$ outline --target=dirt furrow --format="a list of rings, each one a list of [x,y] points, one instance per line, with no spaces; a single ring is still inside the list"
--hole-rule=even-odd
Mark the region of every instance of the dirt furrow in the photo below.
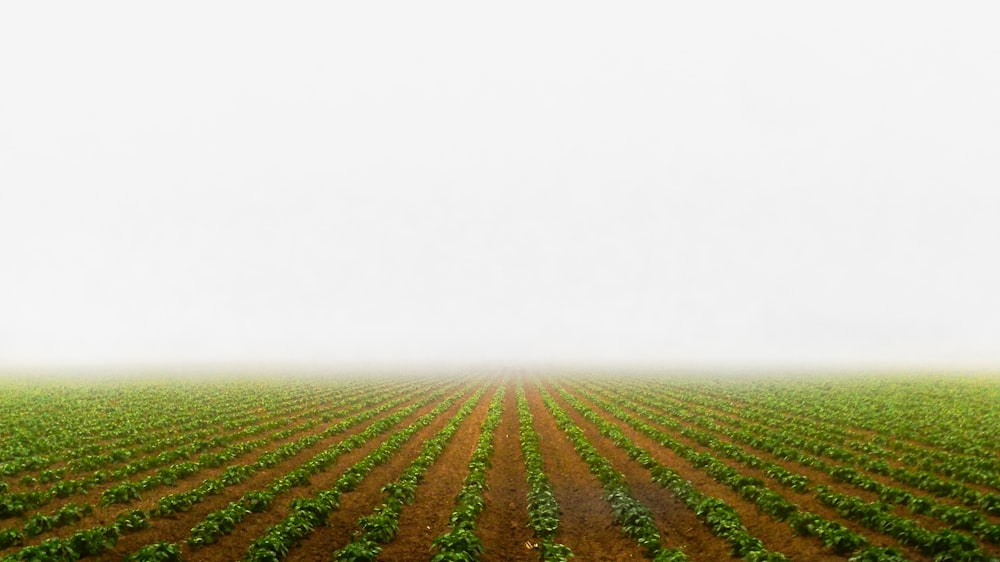
[[[873,546],[898,548],[913,560],[928,560],[913,547],[899,545],[892,537],[871,530],[854,521],[845,518],[821,502],[811,493],[797,494],[770,479],[765,473],[744,466],[736,461],[715,453],[710,449],[680,434],[680,432],[647,419],[646,421],[655,427],[670,434],[676,439],[700,452],[708,452],[724,463],[748,475],[757,477],[769,483],[769,488],[798,505],[801,509],[815,513],[828,520],[837,522],[866,538]],[[834,480],[825,472],[782,459],[765,451],[755,449],[747,445],[733,440],[724,434],[715,432],[700,427],[697,429],[710,433],[722,441],[742,448],[746,451],[763,459],[774,462],[788,471],[808,477],[812,483],[826,485],[839,493],[846,493],[862,497],[868,501],[877,501],[877,495]],[[670,417],[671,411],[650,407],[654,411]]]
[[[242,550],[234,557],[219,556],[216,551],[227,550],[225,546],[233,536],[241,536],[249,534],[273,513],[281,509],[295,497],[306,495],[311,486],[292,489],[293,493],[277,498],[269,512],[249,515],[236,529],[233,535],[221,537],[219,543],[193,551],[184,543],[192,527],[204,520],[209,513],[226,506],[230,502],[238,500],[245,492],[265,487],[275,479],[297,467],[321,451],[365,430],[368,426],[420,399],[425,393],[412,397],[402,404],[340,434],[321,440],[272,468],[260,471],[238,485],[227,487],[224,494],[206,497],[205,501],[197,503],[190,511],[175,514],[169,517],[155,518],[150,529],[123,536],[116,548],[106,553],[106,560],[120,560],[143,545],[159,541],[181,543],[187,560],[235,560],[242,556]],[[434,403],[423,407],[401,422],[405,424],[434,408]],[[346,462],[359,451],[353,451],[339,460],[332,470]],[[358,450],[365,451],[378,445],[369,443]],[[200,484],[200,480],[188,488],[193,488]],[[317,479],[313,478],[313,486]],[[154,501],[150,507],[156,506]]]
[[[525,386],[526,397],[530,404],[536,430],[541,440],[544,471],[549,477],[557,500],[562,511],[558,532],[555,539],[569,547],[573,552],[576,560],[599,562],[618,562],[644,559],[642,549],[631,539],[622,534],[620,528],[614,524],[614,516],[610,506],[603,498],[602,485],[575,451],[567,436],[556,424],[555,420],[545,407],[539,394],[532,383]]]
[[[450,441],[442,454],[426,472],[424,479],[418,487],[413,504],[405,506],[400,515],[398,536],[384,547],[378,558],[387,562],[400,561],[423,560],[430,556],[432,540],[449,530],[448,521],[455,504],[454,500],[459,491],[468,472],[468,463],[476,446],[482,423],[486,416],[491,398],[496,391],[496,387],[491,387],[475,411],[464,421]]]
[[[505,399],[503,416],[495,434],[495,449],[491,468],[487,475],[486,508],[480,516],[477,526],[477,533],[487,550],[482,557],[482,562],[536,561],[539,553],[526,547],[532,544],[532,532],[527,523],[527,503],[528,485],[526,479],[525,464],[519,436],[519,424],[515,384],[509,384]]]
[[[436,434],[449,420],[474,391],[470,392],[440,416],[433,423],[417,432],[389,462],[374,469],[362,482],[358,489],[342,496],[340,509],[334,511],[330,517],[327,527],[317,529],[298,547],[291,552],[289,560],[318,560],[329,561],[333,553],[347,544],[358,529],[355,523],[358,518],[371,513],[374,507],[381,505],[385,498],[381,490],[384,485],[394,481],[419,454],[425,442]],[[442,494],[438,486],[450,486],[455,475],[451,473],[438,474],[440,482],[433,482],[431,471],[439,466],[444,456],[455,449],[455,441],[450,441],[442,455],[430,468],[425,478],[417,488],[417,496]],[[476,407],[462,423],[454,438],[471,433],[473,442],[478,432],[478,427],[487,414],[491,392],[489,388],[481,397]],[[438,511],[444,512],[446,523],[453,495],[439,499]],[[428,556],[429,540],[415,559],[424,561]],[[404,522],[401,518],[397,540],[410,531],[404,530]],[[410,520],[405,525],[420,525],[437,524]],[[384,558],[380,555],[379,560],[399,560],[399,558]],[[463,458],[467,462],[471,447]],[[460,471],[464,469],[462,465],[453,469]],[[391,544],[383,545],[383,553]],[[414,506],[406,506],[403,511],[404,516],[408,508]],[[427,485],[432,492],[425,494]]]

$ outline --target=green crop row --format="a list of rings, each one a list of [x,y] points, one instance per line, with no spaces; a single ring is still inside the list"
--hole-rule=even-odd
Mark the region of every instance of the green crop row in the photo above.
[[[835,494],[827,487],[816,487],[816,498],[833,507],[851,505],[851,510],[837,509],[841,515],[858,521],[872,529],[893,536],[902,544],[915,546],[923,552],[935,555],[951,556],[961,560],[992,560],[970,537],[946,529],[938,532],[928,531],[912,520],[888,514],[876,518],[874,514],[888,511],[888,504],[878,503],[870,504],[854,496]],[[934,515],[934,508],[943,519],[952,518],[952,523],[964,525],[971,530],[990,538],[997,532],[996,526],[984,520],[974,512],[953,507],[948,508],[926,498],[916,498],[907,492],[880,483],[849,468],[832,465],[803,453],[785,450],[783,441],[770,447],[774,454],[783,453],[782,458],[801,461],[811,467],[826,471],[834,478],[880,494],[884,501],[911,505],[911,511],[918,511],[913,506],[925,506],[928,514]],[[638,406],[635,402],[656,402],[647,396],[625,396],[630,407],[654,421],[672,424],[677,423]],[[684,456],[699,456],[689,447],[683,445],[668,435],[651,428],[648,433],[665,445],[670,446]],[[769,441],[770,437],[763,437],[744,430],[736,435],[751,442],[756,447]],[[795,530],[813,533],[814,526],[803,522],[798,516],[787,519]],[[852,543],[844,533],[834,532],[834,538],[846,540],[846,546]],[[755,457],[744,452],[732,455],[739,460]],[[694,433],[686,428],[681,432],[694,438]],[[710,446],[714,440],[700,439],[701,443]],[[860,548],[862,538],[858,537],[856,546]],[[734,454],[738,448],[727,448]],[[694,420],[705,424],[705,420]]]
[[[222,438],[220,426],[243,429],[248,425],[260,426],[259,431],[269,430],[294,422],[297,417],[310,415],[312,410],[303,404],[303,398],[289,398],[283,406],[272,406],[272,416],[267,419],[258,412],[247,413],[235,408],[231,410],[208,409],[196,415],[175,419],[171,416],[166,420],[152,416],[141,420],[129,418],[130,425],[117,432],[107,426],[94,437],[99,441],[78,445],[82,441],[88,441],[85,430],[78,430],[73,434],[75,447],[60,450],[51,444],[52,435],[50,430],[44,437],[26,432],[19,436],[22,443],[49,442],[47,446],[34,446],[24,448],[20,454],[10,455],[6,462],[0,463],[0,474],[11,476],[27,471],[42,470],[37,477],[28,475],[21,479],[26,486],[60,480],[68,473],[74,474],[102,469],[129,459],[158,452],[208,438]],[[97,416],[81,413],[82,421],[105,416],[100,410]],[[50,470],[43,469],[59,461],[66,461],[65,466]],[[45,455],[25,454],[37,450],[47,451]],[[118,433],[125,433],[125,438],[117,439]],[[35,413],[32,420],[37,423],[39,416]],[[156,404],[142,404],[154,409]],[[321,400],[326,393],[314,398]],[[336,394],[331,389],[327,394]],[[109,453],[101,453],[105,448]]]
[[[386,496],[386,500],[371,513],[358,519],[357,524],[358,530],[350,543],[341,549],[333,553],[333,559],[339,562],[374,562],[381,550],[381,545],[393,540],[397,534],[399,517],[404,506],[413,502],[416,496],[417,488],[427,470],[439,457],[464,420],[470,415],[485,392],[485,388],[480,388],[460,409],[432,438],[425,442],[417,456],[394,482],[384,485],[381,490]]]
[[[306,436],[293,443],[286,444],[261,456],[254,464],[245,466],[235,465],[228,467],[219,478],[207,480],[195,489],[182,493],[169,495],[160,499],[157,507],[144,517],[164,516],[188,509],[194,504],[203,500],[206,496],[220,493],[223,488],[243,480],[253,471],[273,466],[294,454],[299,450],[316,442],[325,434],[331,435],[338,433],[355,424],[370,418],[407,399],[402,397],[366,411],[327,429],[323,434]],[[139,488],[133,484],[129,488],[114,487],[118,494],[138,497]],[[9,546],[21,543],[12,541]]]
[[[771,490],[759,479],[743,475],[734,469],[705,453],[700,453],[679,441],[669,434],[625,412],[623,407],[610,404],[589,393],[589,399],[617,418],[688,460],[693,466],[705,472],[749,501],[755,503],[759,510],[780,521],[785,521],[798,534],[805,536],[817,536],[823,545],[842,555],[853,554],[852,560],[899,560],[903,557],[898,551],[869,546],[867,539],[836,522],[830,521],[814,513],[799,510],[798,506]],[[692,486],[667,470],[660,470],[656,477],[661,484],[668,485],[686,501],[695,507],[699,504],[698,492],[689,490]],[[659,424],[662,419],[670,426],[670,420],[637,405],[627,398],[621,398],[620,403]],[[743,452],[739,459],[756,458]],[[751,461],[752,465],[764,464]]]
[[[785,424],[786,429],[779,429],[772,426],[749,422],[743,419],[735,420],[726,418],[726,422],[739,424],[742,429],[753,434],[767,434],[770,440],[784,447],[796,449],[801,452],[801,456],[824,456],[838,462],[856,466],[871,473],[887,476],[898,482],[930,493],[940,497],[950,497],[958,500],[968,506],[973,506],[991,515],[1000,515],[1000,494],[979,492],[962,483],[941,478],[926,469],[917,471],[893,467],[884,460],[876,458],[872,460],[863,454],[853,453],[843,448],[825,443],[821,440],[794,434],[788,427],[796,427],[793,423]],[[995,478],[995,474],[976,469],[963,469],[967,479],[985,483],[1000,479]],[[852,469],[838,468],[820,461],[815,463],[817,467],[827,472]],[[938,472],[949,472],[946,468],[932,466]],[[856,482],[861,480],[855,477]]]
[[[569,547],[555,541],[555,535],[558,530],[561,512],[552,487],[544,470],[539,436],[533,426],[533,417],[522,385],[518,385],[517,392],[518,414],[520,426],[520,438],[529,489],[528,494],[528,521],[536,536],[540,539],[540,554],[542,562],[565,562],[573,555]]]
[[[878,494],[881,501],[893,504],[908,505],[911,512],[937,518],[951,525],[953,529],[967,530],[992,543],[1000,543],[1000,525],[991,522],[977,511],[944,504],[923,496],[919,496],[893,486],[887,485],[863,474],[851,467],[831,464],[788,446],[787,441],[763,436],[754,432],[755,427],[751,425],[739,431],[730,431],[704,418],[694,417],[690,420],[753,446],[813,468],[826,472],[835,480],[847,483],[858,488]],[[711,446],[718,440],[686,426],[681,432],[707,446]],[[742,462],[746,459],[757,459],[732,445],[728,445],[725,450]],[[649,397],[630,396],[631,400],[649,403]],[[976,495],[978,503],[986,500],[987,495]],[[741,423],[733,419],[733,424]]]
[[[341,494],[355,489],[374,468],[388,461],[420,429],[429,425],[455,402],[467,393],[467,389],[463,389],[448,398],[428,413],[421,416],[407,427],[392,434],[374,450],[344,471],[331,488],[321,491],[313,497],[294,499],[289,508],[291,513],[278,523],[266,530],[264,534],[253,542],[243,556],[246,562],[272,562],[283,559],[292,547],[298,544],[318,526],[324,524],[330,513],[338,507]],[[459,411],[464,412],[467,405],[481,397],[483,390],[479,389]]]
[[[617,425],[603,418],[574,396],[563,389],[559,389],[560,395],[576,410],[589,421],[597,426],[601,433],[609,438],[642,466],[650,471],[653,480],[671,491],[709,527],[713,533],[729,542],[733,555],[755,562],[784,562],[788,559],[780,553],[768,551],[758,538],[749,533],[736,511],[723,500],[706,495],[697,490],[689,481],[683,479],[679,474],[658,462],[644,449],[637,445],[621,431]]]
[[[444,391],[438,390],[390,415],[372,423],[363,431],[331,446],[313,457],[291,472],[278,477],[262,490],[247,492],[238,500],[207,515],[205,520],[193,527],[186,541],[189,546],[195,548],[216,542],[220,536],[231,533],[248,514],[266,511],[277,497],[295,487],[307,484],[312,476],[328,468],[342,455],[367,443],[370,439],[383,434],[420,408],[442,396]],[[387,409],[387,407],[346,420],[329,429],[329,435],[339,434]],[[295,448],[282,457],[287,458],[298,453],[301,448]],[[406,399],[404,398],[387,404],[391,408]]]
[[[623,474],[615,470],[611,463],[594,448],[585,435],[544,389],[539,386],[539,391],[542,395],[543,402],[555,419],[557,425],[568,437],[573,447],[601,483],[605,491],[604,498],[610,504],[615,515],[615,523],[621,526],[623,533],[636,541],[646,555],[658,562],[673,562],[687,560],[686,555],[678,549],[664,547],[649,508],[633,496]]]
[[[101,498],[101,505],[128,503],[140,497],[140,491],[148,490],[162,485],[175,485],[178,479],[193,475],[202,467],[216,467],[268,442],[264,439],[240,443],[220,452],[203,452],[195,464],[188,460],[200,452],[232,443],[237,440],[255,435],[279,427],[282,423],[273,421],[248,427],[230,435],[214,437],[170,451],[136,460],[112,472],[98,471],[88,478],[72,480],[57,480],[48,490],[13,493],[0,496],[0,518],[19,515],[47,504],[57,497],[63,498],[86,493],[97,485],[125,479],[139,472],[166,465],[172,462],[181,461],[137,482],[125,482],[105,490]],[[317,425],[318,420],[305,425],[275,434],[269,440],[284,439],[298,431]],[[129,457],[123,454],[121,460]],[[119,455],[115,455],[114,459],[119,460]]]
[[[501,421],[505,388],[501,386],[492,399],[486,418],[481,425],[478,441],[468,465],[469,472],[456,499],[456,506],[449,519],[450,531],[433,540],[432,547],[438,551],[431,557],[431,562],[476,562],[484,550],[484,546],[474,532],[476,520],[485,506],[484,492],[486,488],[486,473],[491,464],[491,460],[494,450],[494,434]]]
[[[88,556],[97,556],[114,547],[119,537],[123,534],[140,530],[149,526],[147,514],[140,510],[131,510],[120,513],[112,524],[79,531],[67,538],[50,538],[37,545],[29,546],[3,558],[3,562],[25,561],[38,562],[72,562]]]
[[[936,390],[928,396],[919,386],[912,389],[925,396],[916,409],[897,410],[876,408],[884,414],[872,417],[863,411],[832,411],[823,407],[825,401],[818,392],[811,396],[809,411],[787,400],[778,402],[773,395],[763,395],[764,400],[742,405],[738,412],[726,402],[726,397],[708,402],[696,396],[686,396],[690,400],[750,420],[776,427],[775,422],[780,419],[781,429],[791,429],[800,434],[850,448],[874,459],[857,459],[856,465],[875,465],[898,453],[896,460],[913,468],[962,481],[988,485],[1000,491],[1000,463],[995,446],[996,440],[989,437],[976,438],[975,442],[963,441],[962,435],[969,436],[989,428],[984,416],[994,415],[988,398],[981,400],[977,410],[973,410],[964,389],[960,405],[953,404],[947,418],[941,419],[942,395]],[[909,424],[906,419],[926,405],[935,404],[934,416],[923,415]],[[977,419],[977,424],[960,429],[953,426],[947,431],[941,431],[955,421]],[[845,431],[847,420],[863,423],[865,433]],[[868,392],[871,400],[892,400],[891,392],[880,391],[877,395]],[[931,431],[940,436],[927,444],[916,445],[910,442],[924,440]],[[806,396],[809,390],[798,390],[799,396]],[[841,395],[842,399],[857,401],[853,397]],[[872,431],[878,432],[874,437],[869,436]],[[966,385],[952,385],[959,389]]]

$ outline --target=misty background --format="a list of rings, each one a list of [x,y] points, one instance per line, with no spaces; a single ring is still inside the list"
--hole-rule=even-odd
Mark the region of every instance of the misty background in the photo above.
[[[788,367],[973,368],[1000,365],[1000,103],[1000,44],[995,3],[610,2],[502,2],[498,3],[31,2],[5,3],[0,12],[0,370],[120,365],[285,365],[495,363]]]

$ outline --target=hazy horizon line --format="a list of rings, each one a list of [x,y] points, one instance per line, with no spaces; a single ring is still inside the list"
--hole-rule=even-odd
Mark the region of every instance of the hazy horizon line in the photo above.
[[[301,375],[404,374],[476,374],[491,371],[519,372],[523,374],[541,373],[594,374],[620,373],[657,374],[680,376],[830,375],[893,375],[943,375],[947,374],[1000,375],[1000,363],[964,362],[894,362],[890,361],[744,362],[728,361],[706,362],[576,361],[455,360],[449,361],[392,362],[388,361],[262,362],[220,361],[190,362],[132,362],[59,364],[47,363],[21,364],[0,364],[0,378],[24,376],[113,376],[130,375],[149,376],[182,375],[289,376]]]

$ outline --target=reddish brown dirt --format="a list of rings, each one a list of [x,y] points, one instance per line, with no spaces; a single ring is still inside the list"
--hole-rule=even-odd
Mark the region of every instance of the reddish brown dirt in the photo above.
[[[584,433],[592,445],[606,458],[610,461],[616,470],[624,474],[634,496],[652,511],[664,545],[671,547],[681,547],[692,561],[716,561],[730,558],[730,547],[726,542],[716,536],[698,520],[694,513],[668,491],[652,481],[648,471],[629,458],[625,451],[615,445],[610,439],[603,437],[595,426],[580,415],[554,391],[553,387],[547,387],[548,392]],[[679,462],[661,462],[677,471]],[[707,482],[695,482],[700,488]]]
[[[401,561],[426,559],[431,551],[432,540],[449,531],[448,521],[454,506],[454,501],[468,472],[468,464],[480,436],[480,426],[487,414],[490,401],[496,389],[492,388],[481,400],[477,408],[461,425],[442,454],[427,471],[424,479],[418,488],[414,503],[405,507],[400,515],[399,532],[395,540],[383,546],[379,559],[386,561]]]
[[[523,456],[519,435],[519,422],[517,408],[516,383],[507,385],[503,416],[495,434],[495,448],[491,469],[487,475],[486,506],[477,523],[477,533],[486,548],[482,562],[533,561],[538,559],[538,552],[529,550],[526,546],[532,538],[532,531],[527,523],[527,501],[528,487]]]
[[[84,505],[89,504],[98,508],[101,492],[124,481],[116,481],[99,485],[84,493],[64,498],[54,498],[44,506],[26,512],[23,517],[29,517],[37,513],[49,515],[69,503]],[[287,411],[287,419],[278,427],[266,432],[244,438],[243,442],[267,438],[271,435],[301,424],[323,413],[316,402],[303,405],[298,403]],[[144,493],[143,496],[154,494],[158,496],[183,490],[184,483],[179,481],[178,488],[161,488]],[[134,473],[126,481],[138,481],[164,467],[158,467]],[[54,536],[60,536],[59,531],[55,530],[38,535],[25,543],[33,544]],[[159,454],[155,452],[118,463],[114,463],[102,469],[109,472],[129,462],[133,462],[147,456]],[[197,483],[206,478],[215,477],[220,471],[205,471],[212,476],[202,476],[203,471],[184,480],[195,479]],[[290,438],[266,445],[264,450],[269,450],[283,443],[300,437],[305,434],[300,432]],[[138,505],[132,506],[113,506],[106,508],[113,511],[111,517],[126,508],[142,507]],[[42,490],[47,489],[52,484],[21,488],[17,490],[12,487],[12,491],[21,491],[33,489]],[[224,430],[220,428],[217,435],[228,435],[238,432],[243,428]],[[211,447],[203,452],[218,452],[226,447]],[[271,415],[260,419],[259,425],[272,420]],[[322,431],[321,427],[307,430],[312,433]],[[67,476],[69,478],[81,478],[83,474]],[[344,408],[337,408],[333,413],[342,413]],[[326,396],[319,396],[317,400],[325,400]],[[84,519],[78,526],[86,523]]]
[[[953,506],[968,508],[959,500],[949,497],[938,497],[926,491],[899,481],[891,477],[858,469],[868,477],[881,483],[905,490],[915,495],[929,497],[940,503]],[[877,495],[840,482],[833,481],[831,477],[829,485],[842,493],[849,493],[865,498],[868,502],[877,500]],[[913,518],[926,527],[931,529],[946,528],[946,524],[935,518],[924,517],[907,513],[900,513],[900,515]],[[971,489],[986,493],[996,493],[996,490],[988,486],[971,483],[962,483]],[[889,465],[895,468],[914,469],[893,458],[889,457],[884,459]],[[1000,517],[980,510],[986,520],[995,524],[1000,523]],[[822,461],[835,466],[852,466],[852,465],[823,456]],[[733,419],[732,415],[716,409],[708,408],[712,412],[726,419]],[[952,481],[949,478],[939,475],[943,480]],[[764,427],[775,427],[773,423]]]
[[[531,383],[524,386],[530,404],[536,431],[539,435],[542,448],[544,472],[549,476],[555,495],[561,510],[560,525],[556,539],[569,547],[573,551],[576,560],[615,562],[639,560],[643,558],[642,550],[633,540],[621,534],[620,528],[613,523],[614,516],[610,506],[603,498],[603,487],[573,448],[568,438],[557,426],[554,419],[543,405],[540,395]]]
[[[824,561],[846,560],[846,556],[840,556],[823,547],[817,538],[798,536],[786,523],[778,521],[758,511],[755,505],[741,497],[728,487],[715,481],[711,476],[693,466],[689,462],[640,432],[634,430],[577,393],[576,397],[601,414],[603,418],[616,424],[633,442],[647,450],[660,462],[693,483],[703,493],[721,499],[735,509],[749,532],[760,539],[768,549],[780,552],[796,560]],[[827,518],[840,519],[836,512],[824,506],[809,495],[800,495],[773,484],[770,488],[805,509]],[[657,428],[670,434],[676,439],[700,452],[710,452],[710,450],[662,426],[649,422]],[[765,474],[743,467],[737,463],[716,454],[716,458],[744,474],[768,480]],[[853,530],[867,536],[874,544],[889,546],[893,541],[883,539],[859,526],[853,526]]]
[[[363,446],[341,456],[333,466],[311,478],[310,485],[293,489],[291,493],[280,498],[268,512],[250,515],[232,535],[223,536],[217,545],[200,550],[197,558],[186,558],[190,560],[221,561],[241,559],[251,543],[266,532],[267,528],[276,524],[290,513],[289,506],[294,498],[310,497],[323,490],[329,489],[346,469],[364,457],[383,443],[391,433],[390,431],[371,440]],[[342,496],[340,510],[334,511],[328,522],[330,529],[343,529],[346,534],[352,531],[340,518],[355,505],[371,504],[375,497],[380,496],[379,489],[387,480],[384,475],[400,462],[400,457],[408,458],[415,443],[430,436],[440,419],[420,431],[386,464],[375,468],[355,490]],[[435,408],[441,399],[420,408],[414,413],[402,420],[396,427],[404,427]],[[297,548],[290,559],[307,560],[312,558],[303,557]],[[454,403],[442,417],[450,416],[459,406]],[[329,553],[318,559],[329,560]],[[275,477],[282,473],[275,470]]]
[[[418,488],[416,501],[420,502],[419,512],[414,516],[409,517],[406,526],[418,525],[418,529],[405,529],[401,514],[400,532],[396,540],[404,540],[407,550],[396,553],[403,558],[383,558],[387,560],[423,560],[428,558],[430,539],[421,544],[415,536],[430,533],[421,528],[430,525],[433,530],[441,529],[447,521],[455,494],[460,486],[481,423],[487,412],[491,395],[488,389],[479,399],[477,406],[462,423],[447,445],[445,451],[429,469]],[[291,553],[292,560],[318,560],[329,561],[332,553],[346,545],[357,528],[356,523],[358,518],[372,513],[374,507],[382,504],[385,498],[380,490],[386,484],[395,481],[419,454],[425,442],[433,437],[455,414],[467,398],[463,398],[431,424],[416,433],[389,462],[373,470],[355,491],[342,496],[340,508],[331,515],[328,527],[316,531]],[[445,465],[441,462],[446,455],[453,464]],[[463,455],[469,440],[474,442]],[[448,496],[446,491],[453,487],[454,491]],[[404,514],[413,506],[403,509]]]
[[[879,501],[876,493],[861,489],[853,485],[836,480],[824,472],[793,463],[787,463],[783,461],[783,465],[790,470],[794,470],[811,478],[814,482],[828,486],[836,492],[860,497],[870,502]],[[956,499],[947,497],[937,497],[925,491],[898,481],[888,476],[862,471],[866,476],[881,483],[907,491],[917,496],[928,497],[941,504],[969,508]],[[950,527],[947,523],[938,518],[910,513],[905,506],[895,505],[894,510],[896,515],[909,518],[914,520],[927,529],[934,531]],[[984,541],[980,541],[984,550],[994,556],[1000,555],[1000,545],[992,544]],[[851,466],[853,465],[828,458],[822,460],[833,466]],[[990,522],[997,523],[1000,518],[984,512],[979,512]],[[711,410],[730,419],[725,413]],[[722,439],[729,440],[723,435],[717,435]],[[897,466],[902,463],[889,462]],[[768,456],[772,460],[779,460],[772,457]]]
[[[183,543],[192,528],[211,512],[226,506],[229,502],[237,500],[243,493],[265,487],[276,478],[288,472],[325,449],[352,435],[362,432],[368,426],[419,399],[415,396],[405,403],[367,422],[358,425],[344,433],[320,441],[274,467],[257,473],[239,485],[228,487],[225,494],[207,497],[205,501],[196,504],[190,511],[163,518],[152,519],[152,528],[122,537],[115,549],[103,556],[101,560],[120,560],[145,544],[161,541]],[[181,544],[187,560],[235,560],[240,558],[253,538],[262,533],[264,528],[277,522],[285,515],[284,509],[293,497],[302,497],[323,488],[318,487],[326,475],[348,466],[365,455],[380,444],[384,437],[373,440],[361,447],[342,456],[325,472],[312,478],[311,485],[293,489],[291,493],[279,498],[268,513],[249,515],[236,530],[233,535],[222,537],[218,544],[193,552],[186,544]],[[429,404],[402,421],[407,424],[433,408],[435,404]],[[245,543],[238,541],[239,537],[246,537]],[[196,487],[199,481],[188,488]]]
[[[769,488],[798,505],[800,509],[812,512],[831,521],[837,521],[853,531],[863,536],[873,545],[883,547],[893,547],[902,551],[910,560],[928,560],[913,547],[899,545],[892,537],[875,532],[853,521],[845,519],[833,509],[818,501],[811,493],[797,494],[776,483],[763,472],[748,468],[726,457],[712,453],[716,458],[744,474],[757,477],[769,483]],[[721,440],[740,447],[757,456],[776,463],[792,472],[807,476],[813,483],[828,485],[840,493],[853,493],[866,498],[869,502],[877,499],[875,494],[848,486],[849,490],[842,488],[847,485],[835,481],[826,473],[779,458],[764,451],[751,448],[741,443],[733,441],[723,434],[709,431],[704,428],[698,428],[713,434]],[[651,420],[646,420],[651,425],[670,434],[676,439],[700,452],[713,452],[707,448],[671,429],[660,425]],[[671,416],[669,410],[650,408],[664,415]],[[780,549],[783,553],[790,554],[784,550]],[[767,517],[761,513],[760,518]]]
[[[861,443],[869,441],[874,437],[879,435],[877,431],[854,427],[840,427],[839,430],[844,432],[851,436],[850,438]],[[829,422],[820,418],[782,411],[781,416],[802,421],[820,426],[830,426]],[[877,474],[869,473],[871,477],[881,481],[910,491],[916,494],[926,494],[926,492],[910,487],[905,484]],[[933,446],[916,441],[896,438],[892,436],[893,440],[926,452],[935,452]],[[997,493],[999,489],[983,484],[954,480],[974,490],[984,493]],[[883,458],[891,467],[915,470],[914,468],[900,461],[894,455],[889,455]],[[719,409],[706,406],[710,410],[719,415],[731,418],[735,417],[730,413]],[[961,505],[959,501],[948,498],[936,498],[937,500],[954,505]],[[982,514],[995,523],[1000,522],[1000,517],[985,513]],[[710,393],[706,393],[707,398],[721,401],[721,398]],[[777,428],[781,426],[776,423],[762,425]],[[944,480],[953,480],[942,474],[937,475]],[[745,401],[732,400],[736,404],[745,405]],[[832,459],[823,459],[834,464],[838,463]]]
[[[119,504],[103,507],[99,505],[101,495],[103,491],[122,482],[113,482],[98,486],[84,494],[63,498],[57,498],[40,509],[29,512],[27,516],[36,513],[51,514],[67,503],[90,504],[94,510],[92,514],[81,519],[76,525],[56,528],[35,537],[26,538],[25,546],[36,544],[53,537],[65,538],[82,528],[112,523],[117,515],[125,510],[136,509],[150,510],[155,507],[160,497],[195,489],[203,480],[219,477],[225,467],[201,469],[195,474],[178,481],[176,486],[163,486],[141,493],[144,498],[127,505]],[[300,431],[289,437],[269,442],[255,451],[236,459],[233,464],[249,464],[263,454],[280,446],[308,435],[321,432],[325,426],[320,425],[304,432]],[[270,435],[285,430],[287,425],[267,433],[252,436],[245,441],[268,439]],[[211,504],[215,501],[222,501],[222,505],[235,498],[226,494],[206,499],[205,504]],[[155,473],[159,468],[136,473],[128,481],[137,481],[148,475]],[[11,519],[19,525],[23,525],[23,519]],[[127,543],[127,537],[121,540]]]
[[[320,405],[315,401],[305,402],[300,398],[287,400],[285,404],[277,406],[278,413],[262,416],[255,421],[260,424],[269,422],[277,418],[282,419],[285,423],[272,431],[280,431],[308,419]],[[20,480],[23,476],[28,475],[38,477],[42,470],[56,470],[66,465],[67,461],[59,460],[43,469],[32,470],[21,473],[14,479],[8,481],[11,491],[28,491],[48,489],[52,484],[41,483],[27,486],[22,484]],[[158,454],[163,451],[158,450],[147,454],[142,454],[124,461],[112,463],[101,469],[110,472],[130,462]],[[120,444],[120,440],[107,439],[95,440],[93,444],[101,446],[103,451],[108,452],[117,450]],[[145,437],[153,439],[170,436],[174,432],[173,428],[157,431]],[[224,429],[219,427],[214,435],[229,435],[240,431],[244,428]],[[66,479],[75,479],[87,476],[93,472],[85,472],[78,474],[67,474]],[[43,512],[51,506],[62,507],[53,502],[39,511]],[[177,445],[163,450],[173,450],[181,445]],[[62,503],[73,501],[73,498],[67,498]],[[320,401],[325,400],[326,396],[316,398]],[[138,449],[138,446],[131,446],[130,449]],[[206,451],[217,451],[217,447]],[[241,416],[245,412],[235,414]],[[146,474],[139,474],[139,478]]]
[[[360,433],[373,419],[342,434],[322,441],[268,471],[264,471],[174,517],[154,519],[152,528],[122,537],[117,547],[97,558],[117,562],[146,543],[161,541],[179,543],[188,562],[240,561],[250,543],[288,514],[290,501],[330,487],[348,466],[358,461],[385,440],[385,434],[344,455],[308,484],[278,498],[267,513],[250,515],[232,535],[222,537],[219,543],[193,551],[183,544],[192,526],[247,491],[260,489],[348,435]],[[525,390],[542,444],[543,463],[562,509],[560,532],[556,539],[570,547],[580,562],[642,560],[642,550],[616,526],[602,488],[545,407],[533,382],[525,379]],[[487,548],[483,562],[539,560],[527,519],[524,461],[520,448],[516,404],[516,381],[508,381],[503,416],[495,435],[493,465],[487,474],[486,508],[477,523],[477,534]],[[380,561],[429,560],[431,541],[444,532],[484,418],[497,381],[483,381],[489,387],[420,485],[415,503],[403,509],[397,540],[385,546]],[[730,561],[729,544],[714,535],[690,510],[650,478],[649,474],[557,394],[555,385],[545,381],[545,387],[596,447],[625,477],[636,497],[651,509],[665,546],[681,547],[693,561]],[[658,443],[615,419],[569,384],[567,389],[657,458],[707,494],[724,500],[736,510],[749,531],[771,549],[801,561],[844,561],[821,546],[816,538],[797,537],[786,524],[759,513],[752,504]],[[411,438],[386,464],[375,468],[355,491],[344,494],[327,527],[318,528],[302,545],[293,549],[286,560],[330,561],[332,553],[346,544],[356,530],[355,521],[383,502],[382,485],[394,480],[416,456],[425,441],[435,434],[460,407],[461,400]],[[913,549],[901,548],[892,539],[844,519],[809,494],[797,494],[768,479],[767,475],[715,453],[714,457],[745,474],[763,479],[774,490],[805,509],[842,524],[868,538],[874,545],[898,547],[912,560],[927,560]],[[75,526],[62,528],[34,539],[33,544],[52,536],[65,537],[80,529],[111,522],[117,512],[136,507],[151,509],[159,496],[193,488],[205,478],[217,476],[222,470],[213,468],[181,482],[178,487],[155,490],[134,505],[101,509]],[[832,480],[827,474],[782,460],[739,443],[733,444],[842,492],[874,500],[874,495]],[[272,443],[236,461],[247,464],[266,451],[307,434],[300,433],[288,439]],[[649,422],[699,451],[708,450],[672,429]],[[437,405],[429,403],[401,422],[403,427]],[[929,529],[943,527],[939,521],[913,517]],[[74,500],[97,502],[100,489]],[[429,392],[430,383],[409,398],[410,403]],[[23,520],[7,519],[0,526],[23,525]],[[997,555],[997,545],[984,544],[984,551]],[[59,504],[54,503],[40,511],[47,514]],[[667,409],[657,409],[666,416],[674,414]],[[721,440],[731,442],[725,435],[715,434]],[[322,425],[307,432],[322,432]]]

